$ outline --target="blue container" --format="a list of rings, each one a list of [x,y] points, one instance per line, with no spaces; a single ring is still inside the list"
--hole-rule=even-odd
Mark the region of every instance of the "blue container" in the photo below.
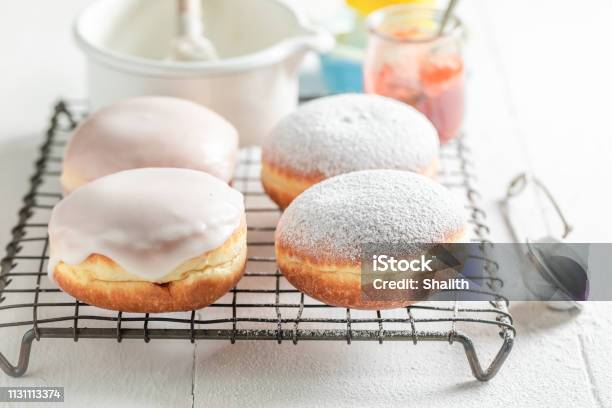
[[[325,84],[328,89],[329,93],[363,92],[363,51],[357,48],[342,46],[338,46],[333,51],[328,54],[321,56],[321,69]]]

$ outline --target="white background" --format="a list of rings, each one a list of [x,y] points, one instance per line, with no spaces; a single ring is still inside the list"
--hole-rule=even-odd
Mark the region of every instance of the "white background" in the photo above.
[[[460,345],[362,344],[282,344],[263,342],[230,345],[224,342],[199,342],[196,347],[182,342],[127,342],[45,340],[34,343],[30,368],[26,377],[12,380],[0,372],[0,385],[65,385],[67,406],[188,406],[378,406],[503,406],[612,406],[612,355],[609,340],[612,336],[612,304],[589,304],[580,316],[550,312],[542,305],[515,304],[512,309],[520,332],[514,350],[499,375],[486,385],[473,381]],[[612,139],[611,100],[612,91],[610,45],[612,3],[605,1],[514,0],[508,1],[465,0],[459,10],[469,28],[470,94],[466,128],[475,153],[480,182],[496,240],[509,239],[495,205],[510,178],[520,170],[532,170],[553,189],[575,227],[572,241],[610,241],[610,187]],[[74,13],[89,2],[72,0],[42,1],[4,1],[0,1],[0,232],[0,245],[5,246],[32,169],[32,161],[55,100],[61,97],[86,97],[83,60],[71,39],[70,26]],[[519,218],[532,229],[538,229],[546,209],[534,201]],[[5,331],[0,337],[0,352],[16,361],[18,331]]]

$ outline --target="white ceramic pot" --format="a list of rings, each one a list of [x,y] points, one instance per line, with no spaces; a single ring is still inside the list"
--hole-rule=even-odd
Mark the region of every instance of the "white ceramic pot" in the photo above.
[[[328,33],[311,28],[289,7],[279,0],[202,0],[204,25],[206,34],[218,48],[221,59],[216,61],[192,62],[167,60],[176,34],[176,6],[174,0],[98,0],[81,13],[76,21],[74,30],[77,41],[87,57],[89,97],[93,110],[126,97],[142,95],[168,95],[192,100],[216,111],[233,123],[239,131],[242,145],[259,144],[280,118],[295,109],[298,99],[298,69],[305,54],[309,51],[325,52],[333,47],[333,37]]]

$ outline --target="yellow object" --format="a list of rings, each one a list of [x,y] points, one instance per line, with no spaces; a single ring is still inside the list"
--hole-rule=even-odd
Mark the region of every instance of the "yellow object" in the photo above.
[[[346,0],[347,4],[351,7],[358,11],[361,15],[366,15],[376,10],[390,5],[401,4],[410,4],[431,6],[435,6],[437,0]]]

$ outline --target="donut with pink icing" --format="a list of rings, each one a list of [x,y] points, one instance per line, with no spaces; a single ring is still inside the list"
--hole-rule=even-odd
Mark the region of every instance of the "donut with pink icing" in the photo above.
[[[62,169],[61,182],[64,192],[68,194],[80,186],[103,176],[129,169],[152,167],[185,168],[208,173],[226,182],[231,180],[235,166],[238,148],[238,135],[236,129],[222,117],[209,109],[190,101],[170,97],[147,96],[127,99],[101,109],[94,113],[78,126],[67,147]]]
[[[135,312],[163,312],[193,310],[210,304],[231,289],[242,276],[246,261],[246,223],[242,194],[223,181],[203,172],[186,169],[164,168],[146,168],[129,170],[102,177],[77,189],[57,204],[53,210],[49,224],[50,259],[48,266],[49,275],[63,290],[81,301],[107,309]]]

